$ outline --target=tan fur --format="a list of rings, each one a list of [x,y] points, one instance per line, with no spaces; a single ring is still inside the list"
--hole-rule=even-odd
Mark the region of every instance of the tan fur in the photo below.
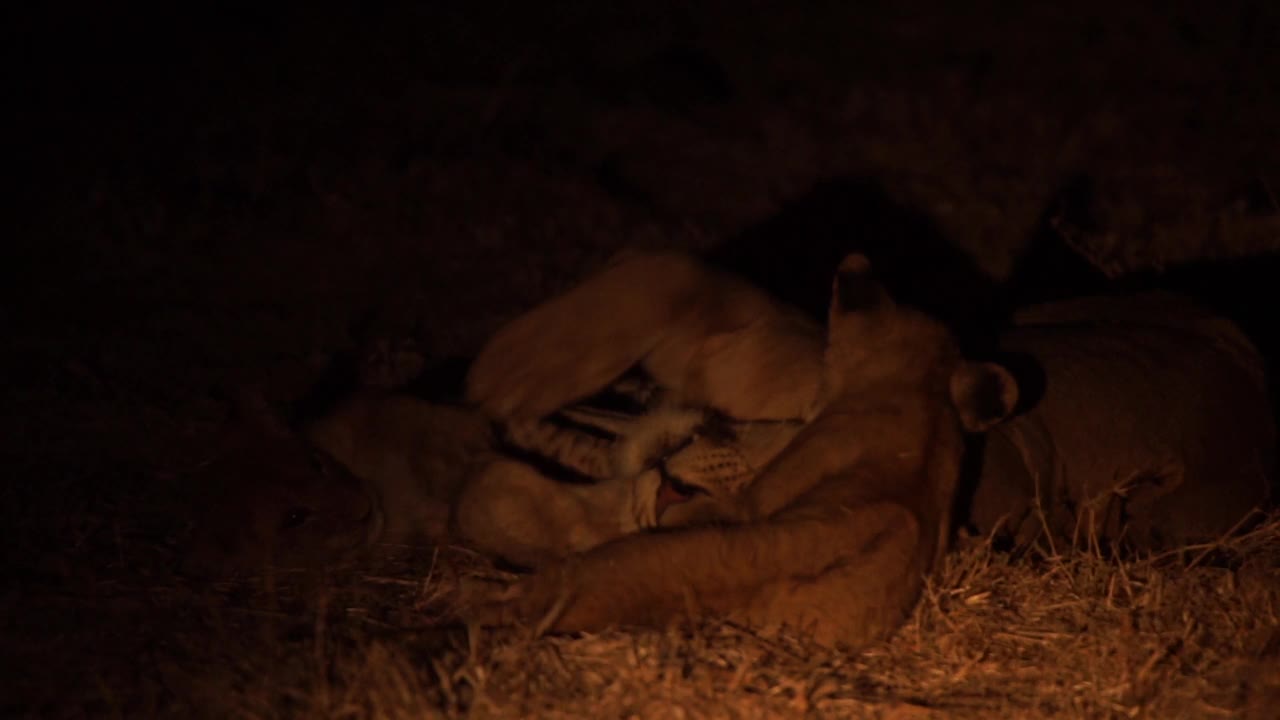
[[[1079,298],[1023,309],[1003,337],[1004,349],[1030,354],[1047,372],[1048,392],[1037,407],[1000,427],[988,438],[970,507],[975,525],[984,534],[1000,526],[1026,543],[1046,525],[1034,511],[1041,508],[1060,537],[1122,539],[1141,548],[1212,539],[1232,529],[1251,508],[1267,503],[1276,468],[1276,429],[1268,409],[1262,360],[1248,339],[1230,322],[1174,295],[1151,293],[1136,296]],[[744,308],[756,308],[760,299],[731,281],[709,282],[706,294],[687,293],[683,325],[668,333],[648,309],[633,317],[627,309],[673,307],[673,289],[702,276],[691,258],[633,256],[511,324],[498,345],[481,355],[536,359],[508,381],[541,387],[545,400],[593,391],[593,378],[570,363],[556,369],[570,377],[543,376],[541,331],[587,366],[617,368],[649,357],[639,350],[662,341],[666,357],[696,358],[700,372],[671,372],[665,378],[679,397],[699,397],[703,387],[719,388],[714,406],[741,421],[770,418],[804,419],[809,405],[794,400],[820,390],[819,349],[812,341],[812,328],[783,311],[771,313],[772,322],[745,325],[738,334],[699,336],[696,329],[713,326],[741,300]],[[665,462],[672,476],[708,491],[692,502],[670,507],[664,526],[702,522],[716,496],[739,484],[763,464],[738,458],[745,443],[701,438]],[[583,327],[587,301],[610,309],[606,328]],[[773,406],[764,397],[784,379],[805,390]],[[727,339],[737,355],[717,365],[706,361],[706,350]],[[471,377],[478,397],[487,397],[489,365],[478,365]],[[787,443],[784,439],[758,454],[765,461]],[[680,279],[673,284],[645,275],[651,271]],[[757,385],[750,379],[766,376],[774,382]]]
[[[1006,534],[1023,546],[1050,528],[1059,547],[1103,541],[1151,549],[1216,539],[1268,502],[1276,467],[1276,432],[1267,404],[1263,360],[1235,325],[1180,297],[1159,292],[1133,296],[1080,298],[1027,308],[1015,317],[1016,326],[1003,334],[1003,349],[1031,354],[1048,374],[1047,393],[1031,411],[1000,425],[990,433],[970,507],[972,523],[981,534]],[[720,497],[738,492],[800,429],[793,424],[738,422],[729,438],[698,438],[663,463],[670,475],[705,492],[686,503],[670,507],[659,522],[664,528],[701,523]]]
[[[506,601],[477,610],[477,619],[490,622],[525,620],[554,631],[598,630],[611,625],[665,625],[687,614],[725,617],[755,626],[792,626],[830,644],[856,647],[894,630],[915,601],[924,577],[938,558],[946,532],[962,451],[960,418],[951,400],[966,398],[968,371],[944,329],[918,314],[897,308],[882,294],[873,310],[843,309],[837,286],[824,365],[825,392],[820,413],[735,501],[720,509],[720,524],[624,537],[543,569],[518,584]],[[866,258],[851,255],[842,266],[842,283],[866,283]]]
[[[641,427],[627,429],[628,441],[608,448],[570,433],[549,432],[542,418],[604,388],[630,368],[639,364],[666,393],[663,401],[674,407],[703,405],[740,418],[801,419],[813,410],[821,375],[822,334],[815,324],[774,302],[761,291],[731,275],[714,272],[685,254],[623,252],[579,285],[508,323],[489,341],[473,363],[467,379],[467,397],[505,425],[508,439],[595,478],[611,478],[630,487],[569,487],[507,461],[494,462],[470,480],[454,509],[454,530],[481,549],[505,558],[523,557],[526,564],[580,550],[659,523],[663,510],[655,501],[662,479],[645,465],[655,446],[671,447],[682,434],[695,441],[683,458],[701,457],[707,443],[688,434],[687,412],[659,413]],[[689,473],[688,482],[721,498],[726,481],[722,475]],[[688,509],[670,507],[675,523],[700,516],[709,500],[701,498]],[[504,501],[507,495],[529,498],[540,494],[543,502],[530,505]],[[535,506],[561,507],[558,523]],[[609,518],[608,523],[585,523],[586,516]],[[627,506],[604,509],[600,503],[620,501]],[[591,525],[591,529],[575,534],[574,524]]]
[[[339,560],[379,542],[411,542],[444,535],[450,499],[460,485],[469,463],[483,457],[491,445],[487,419],[473,410],[437,405],[406,396],[373,391],[356,393],[329,414],[295,434],[276,421],[258,422],[237,430],[223,457],[211,465],[202,480],[215,494],[199,518],[184,568],[192,573],[217,575],[259,571],[265,566],[312,566]]]
[[[571,407],[560,411],[559,415],[582,426],[593,427],[617,436],[613,439],[570,430],[543,419],[516,419],[501,424],[500,435],[502,441],[516,449],[528,451],[568,468],[585,477],[599,480],[636,475],[653,464],[654,460],[694,435],[705,414],[702,410],[661,406],[639,416],[587,408]]]
[[[537,568],[574,553],[587,550],[610,540],[653,526],[652,507],[658,484],[657,472],[651,470],[639,477],[618,477],[591,484],[557,482],[517,459],[498,458],[486,464],[470,477],[453,505],[450,522],[451,533],[476,549],[519,566]],[[636,491],[647,488],[648,502]],[[651,515],[645,518],[646,507]]]
[[[632,477],[659,464],[674,450],[684,444],[697,438],[701,428],[707,421],[705,413],[700,410],[663,406],[649,412],[629,428],[613,455],[612,471],[615,476]]]
[[[452,532],[477,550],[531,568],[628,534],[657,527],[679,527],[704,523],[735,498],[802,428],[801,422],[708,422],[703,411],[661,407],[638,418],[570,409],[560,412],[586,425],[606,428],[620,437],[611,441],[548,422],[523,420],[510,423],[501,431],[507,442],[524,452],[571,469],[595,482],[571,483],[549,478],[522,460],[498,457],[481,467],[467,480],[453,508]],[[673,489],[667,480],[680,484],[684,491]]]
[[[1048,378],[1043,397],[1033,409],[989,433],[981,476],[972,504],[974,523],[983,534],[1001,527],[1021,543],[1029,542],[1048,526],[1058,543],[1122,542],[1148,549],[1215,540],[1236,526],[1251,510],[1267,502],[1276,462],[1276,431],[1268,404],[1262,358],[1233,324],[1180,297],[1159,292],[1130,297],[1092,297],[1029,308],[1018,314],[1017,326],[1003,335],[1002,348],[1033,355]]]
[[[707,268],[689,256],[675,253],[641,253],[625,252],[577,286],[521,315],[500,329],[476,358],[467,377],[467,396],[495,418],[540,418],[604,388],[634,365],[641,365],[657,384],[674,392],[676,405],[712,407],[734,418],[777,419],[804,417],[811,411],[821,375],[822,329],[739,278]]]
[[[546,422],[522,420],[509,423],[504,430],[505,439],[520,449],[553,461],[595,481],[588,483],[559,482],[522,461],[499,456],[481,466],[467,479],[452,508],[450,526],[454,535],[478,550],[524,567],[539,567],[552,560],[587,550],[612,539],[657,526],[659,514],[658,496],[662,481],[655,465],[666,451],[691,434],[703,416],[702,412],[665,407],[639,418],[588,416],[584,411],[569,409],[564,414],[592,423],[607,422],[620,439],[613,442],[562,428]]]
[[[658,518],[658,526],[667,528],[705,524],[716,516],[718,508],[740,494],[764,468],[781,452],[805,426],[799,421],[754,422],[741,421],[728,423],[717,433],[693,433],[686,445],[666,458],[661,465],[667,476],[698,491],[681,501],[670,504]]]
[[[613,476],[615,440],[605,437],[600,437],[582,432],[567,431],[557,425],[542,419],[519,419],[500,425],[499,436],[502,442],[514,448],[531,452],[557,463],[585,477],[602,479]]]
[[[1023,546],[1051,529],[1058,547],[1104,541],[1148,550],[1217,539],[1268,502],[1276,467],[1276,430],[1268,407],[1263,360],[1237,326],[1180,296],[1157,292],[1133,296],[1089,297],[1028,307],[1016,315],[1015,326],[1003,334],[1002,348],[1032,355],[1047,376],[1047,392],[1029,412],[1000,425],[990,432],[970,506],[972,522],[979,533],[1007,535]],[[730,473],[749,480],[752,467],[740,458],[746,438],[689,447],[690,459],[679,471],[680,456],[667,460],[667,470],[687,483],[707,488],[709,498],[741,483],[726,478]],[[668,511],[670,525],[697,523],[704,497]]]

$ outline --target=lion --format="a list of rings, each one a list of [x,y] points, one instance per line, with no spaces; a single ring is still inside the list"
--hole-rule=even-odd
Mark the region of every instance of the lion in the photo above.
[[[260,572],[267,568],[314,567],[349,559],[381,543],[411,544],[446,535],[449,504],[472,463],[484,463],[492,443],[490,422],[474,410],[425,401],[402,393],[362,390],[352,393],[332,411],[294,430],[259,398],[250,394],[240,400],[239,415],[218,455],[199,478],[210,495],[201,510],[181,570],[194,576],[221,576]]]
[[[833,647],[857,648],[894,632],[916,601],[926,577],[945,548],[964,449],[964,433],[983,431],[1006,416],[1017,400],[1017,387],[1001,366],[965,361],[951,332],[924,314],[896,305],[872,276],[867,258],[854,254],[841,262],[834,283],[818,393],[807,405],[813,417],[779,455],[734,498],[716,511],[714,522],[660,532],[631,534],[546,566],[516,583],[504,598],[475,608],[471,618],[484,625],[524,620],[542,631],[593,631],[616,625],[662,627],[687,615],[723,618],[761,628],[791,627]]]
[[[514,419],[498,423],[494,458],[467,478],[453,505],[450,527],[455,538],[508,564],[529,569],[634,532],[696,523],[701,515],[735,494],[801,429],[800,421],[737,421],[709,409],[678,406],[647,378],[625,377],[599,395],[540,419]],[[626,398],[625,409],[612,409],[620,397]]]
[[[667,503],[682,499],[665,484],[651,461],[692,436],[706,421],[705,411],[664,405],[652,384],[625,377],[611,388],[621,396],[634,396],[643,414],[613,412],[584,405],[562,409],[556,417],[596,433],[571,433],[550,419],[505,423],[496,428],[475,408],[425,400],[403,391],[400,379],[352,391],[332,409],[294,429],[258,395],[249,392],[239,397],[239,416],[200,479],[210,495],[202,505],[182,568],[186,574],[221,576],[259,571],[269,567],[311,567],[343,561],[380,544],[412,545],[441,539],[449,534],[514,565],[532,568],[548,557],[561,557],[627,533],[655,526]],[[579,482],[558,482],[545,474],[550,464],[576,475]]]
[[[628,534],[657,528],[696,525],[722,504],[737,495],[803,426],[797,421],[734,421],[699,408],[664,408],[622,418],[602,418],[577,406],[561,412],[579,418],[580,425],[567,427],[551,420],[513,422],[502,433],[501,450],[466,479],[453,505],[450,526],[453,537],[486,554],[517,567],[530,569]]]
[[[546,559],[580,551],[618,536],[656,526],[668,504],[684,499],[661,477],[653,462],[692,437],[707,423],[706,411],[663,405],[651,384],[624,380],[614,385],[619,393],[634,393],[645,401],[641,415],[613,412],[584,405],[566,408],[555,416],[595,433],[570,432],[550,419],[506,423],[495,429],[477,409],[428,401],[395,389],[358,389],[319,417],[294,430],[256,394],[241,396],[238,421],[200,479],[213,495],[204,503],[183,569],[189,575],[225,575],[258,571],[268,567],[311,567],[342,561],[380,544],[412,545],[450,535],[518,567],[535,567]],[[575,476],[576,482],[557,482],[550,465]]]
[[[1019,385],[1044,389],[1027,395],[1024,411],[988,432],[960,499],[962,517],[975,531],[1026,546],[1048,527],[1059,542],[1118,543],[1141,551],[1215,539],[1231,531],[1254,508],[1268,505],[1275,472],[1275,424],[1268,408],[1264,364],[1256,349],[1234,324],[1180,295],[1142,291],[1049,302],[1021,309],[1001,335],[999,359],[1021,375]],[[742,298],[752,309],[766,300],[748,287],[706,269],[704,295],[686,286],[699,283],[696,259],[664,253],[622,256],[597,275],[501,329],[470,368],[468,396],[492,413],[519,416],[591,391],[592,375],[541,357],[543,345],[592,367],[658,367],[679,394],[737,413],[739,425],[761,417],[791,417],[767,430],[777,438],[744,452],[744,442],[702,440],[663,461],[663,470],[684,486],[704,491],[696,502],[671,508],[665,527],[697,520],[708,498],[745,482],[802,427],[813,403],[804,399],[820,385],[811,325],[782,309],[766,315],[770,322],[735,324],[728,309]],[[755,396],[780,385],[778,378],[792,378],[800,390],[767,410],[769,399]],[[598,329],[564,320],[588,306],[612,326]],[[500,399],[492,393],[520,383],[537,385],[537,395],[516,391]],[[680,357],[685,365],[653,361],[645,348],[659,348],[664,358]],[[715,350],[734,350],[734,364],[715,361]],[[648,272],[680,281],[650,282]],[[715,328],[705,338],[689,328]],[[751,382],[761,376],[775,379],[765,386]],[[661,323],[660,318],[677,318],[675,329]],[[518,358],[523,365],[516,371],[504,366]],[[646,309],[638,315],[626,314],[632,305]],[[607,342],[617,334],[627,342]]]
[[[822,377],[824,331],[819,324],[734,275],[712,269],[690,256],[674,252],[650,253],[628,250],[616,254],[603,268],[570,290],[543,303],[501,327],[473,360],[466,377],[466,398],[495,419],[540,418],[590,396],[638,365],[656,384],[672,392],[671,402],[690,407],[710,407],[736,419],[790,419],[811,417]]]
[[[1234,324],[1175,294],[1150,292],[1133,295],[1096,296],[1031,306],[1015,314],[1014,325],[1001,335],[999,357],[1020,374],[1019,387],[1040,389],[1025,399],[1029,408],[986,432],[961,498],[962,518],[974,532],[1023,549],[1046,535],[1055,549],[1076,546],[1151,551],[1214,541],[1243,526],[1271,503],[1276,464],[1276,429],[1268,403],[1263,358]],[[753,465],[743,455],[764,456],[785,446],[793,425],[771,428],[782,435],[773,443],[747,443],[750,435],[697,442],[664,461],[665,471],[685,486],[716,494],[751,476]],[[682,523],[681,510],[695,516],[695,504],[678,507],[667,522]],[[752,423],[738,423],[758,434]]]
[[[704,421],[704,411],[672,407],[655,409],[638,416],[603,414],[584,407],[571,407],[556,415],[571,417],[580,428],[591,428],[594,432],[565,428],[550,419],[510,422],[503,427],[497,453],[466,479],[451,508],[450,534],[476,549],[520,568],[535,568],[628,534],[655,527],[669,503],[683,499],[672,491],[656,466],[662,456],[694,433]]]
[[[1186,298],[1158,291],[1133,295],[1102,295],[1037,305],[1019,311],[999,344],[1008,364],[1029,369],[1043,388],[1033,407],[987,433],[980,472],[969,503],[972,524],[980,533],[996,533],[1023,547],[1048,529],[1057,543],[1122,546],[1137,550],[1163,549],[1218,540],[1270,503],[1276,462],[1276,430],[1269,403],[1263,358],[1236,325]],[[1028,389],[1033,383],[1024,376],[1019,385]]]

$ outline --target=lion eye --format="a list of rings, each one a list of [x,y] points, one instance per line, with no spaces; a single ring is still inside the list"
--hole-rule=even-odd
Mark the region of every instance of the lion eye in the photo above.
[[[288,509],[281,518],[280,529],[291,529],[299,527],[309,519],[313,514],[310,508],[299,506]]]

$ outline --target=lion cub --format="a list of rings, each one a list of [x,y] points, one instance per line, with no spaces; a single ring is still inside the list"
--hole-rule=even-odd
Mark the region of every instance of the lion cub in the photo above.
[[[501,425],[498,454],[466,479],[453,507],[451,529],[454,536],[480,551],[529,569],[637,531],[699,524],[714,516],[721,503],[741,492],[767,463],[782,450],[804,424],[798,421],[737,421],[705,410],[676,407],[644,408],[638,415],[602,412],[588,406],[571,406],[543,420],[513,420]]]
[[[449,503],[471,463],[483,458],[492,444],[489,422],[472,409],[431,403],[405,394],[360,390],[331,412],[296,431],[251,397],[241,409],[242,418],[220,456],[206,470],[202,478],[212,493],[200,514],[181,570],[187,574],[213,576],[259,572],[265,568],[311,567],[341,559],[379,543],[408,543],[445,534]]]
[[[1268,397],[1267,365],[1258,350],[1234,323],[1187,298],[1161,292],[1126,292],[1050,302],[1021,309],[999,336],[1000,361],[1019,376],[1023,409],[977,442],[960,509],[977,533],[1019,546],[1034,542],[1049,529],[1058,548],[1081,542],[1143,551],[1212,541],[1248,522],[1254,508],[1276,503],[1277,432]],[[817,327],[746,283],[677,253],[625,253],[575,287],[509,322],[480,353],[467,376],[468,397],[501,421],[539,414],[597,390],[616,369],[639,365],[688,405],[706,405],[730,419],[737,437],[700,437],[662,462],[663,471],[681,483],[710,491],[667,509],[657,524],[667,527],[703,522],[719,494],[737,492],[812,415],[822,375],[823,336]]]
[[[510,421],[501,427],[498,453],[468,476],[451,507],[450,533],[476,549],[520,567],[535,568],[573,553],[581,552],[618,537],[656,526],[671,498],[658,467],[663,456],[692,436],[704,419],[704,412],[667,406],[636,416],[596,412],[589,408],[572,407],[547,419]],[[570,420],[576,427],[560,427],[559,420]]]
[[[998,366],[965,362],[953,337],[938,323],[917,312],[897,306],[872,277],[866,257],[852,254],[841,263],[834,284],[817,415],[741,493],[703,516],[714,524],[626,536],[542,569],[512,586],[502,598],[475,608],[473,618],[482,624],[529,621],[541,631],[592,631],[615,625],[664,626],[687,614],[725,618],[759,627],[787,627],[811,633],[820,643],[855,648],[894,631],[917,600],[924,578],[944,549],[960,471],[964,431],[983,431],[1010,413],[1018,393],[1010,375]]]

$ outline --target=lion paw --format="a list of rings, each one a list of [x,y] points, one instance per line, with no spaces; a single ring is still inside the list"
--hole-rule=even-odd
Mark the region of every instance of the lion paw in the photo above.
[[[564,566],[556,564],[504,587],[497,587],[491,582],[487,588],[477,586],[461,591],[471,597],[463,605],[460,615],[468,625],[483,627],[521,626],[532,627],[538,636],[546,631],[563,609],[561,605],[567,597]]]
[[[466,383],[467,399],[495,418],[541,417],[603,388],[611,378],[600,380],[587,375],[584,360],[600,350],[592,347],[590,339],[557,329],[563,324],[535,312],[535,316],[524,316],[494,337],[472,364]]]

